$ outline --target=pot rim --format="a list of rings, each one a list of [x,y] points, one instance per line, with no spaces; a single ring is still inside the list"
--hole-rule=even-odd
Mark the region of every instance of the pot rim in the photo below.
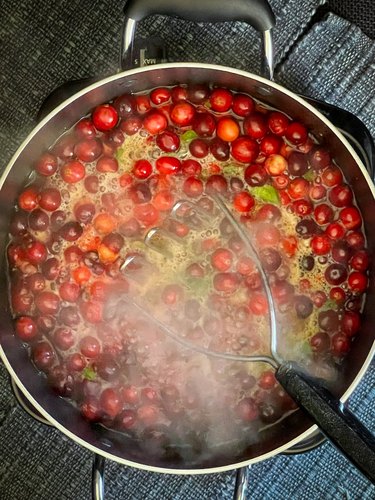
[[[326,117],[300,96],[273,81],[249,72],[219,65],[187,62],[189,63],[170,63],[158,64],[145,67],[126,70],[98,81],[81,90],[63,102],[47,115],[27,136],[13,156],[0,178],[0,188],[1,190],[9,173],[22,151],[39,131],[47,124],[50,119],[56,115],[68,105],[96,88],[116,80],[145,72],[165,69],[186,68],[216,71],[235,74],[247,78],[252,78],[269,87],[276,89],[302,105],[310,112],[317,116],[338,138],[354,159],[361,171],[375,200],[375,185],[361,160],[346,138]],[[219,473],[233,470],[265,460],[283,452],[296,444],[312,435],[319,427],[315,424],[301,434],[284,444],[266,453],[248,460],[227,465],[202,469],[177,469],[160,467],[143,464],[122,458],[95,447],[83,439],[77,436],[58,422],[35,400],[22,383],[8,360],[5,352],[0,343],[0,356],[14,381],[25,396],[44,417],[59,430],[77,443],[93,452],[122,464],[143,470],[168,474],[177,474],[182,475]],[[340,399],[342,403],[346,402],[365,374],[375,353],[375,340],[361,368]]]

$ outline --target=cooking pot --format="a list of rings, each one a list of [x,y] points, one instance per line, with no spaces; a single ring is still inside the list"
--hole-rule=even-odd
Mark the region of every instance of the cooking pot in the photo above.
[[[120,94],[141,92],[159,86],[169,86],[181,83],[210,83],[247,93],[303,122],[316,137],[324,139],[337,163],[342,169],[355,194],[366,227],[368,250],[373,255],[375,243],[375,190],[369,174],[357,154],[339,130],[326,118],[304,99],[270,80],[247,72],[214,65],[191,63],[167,63],[128,70],[91,84],[68,99],[51,112],[29,135],[11,160],[0,181],[0,229],[1,233],[0,254],[5,255],[9,223],[18,194],[30,172],[34,161],[57,137],[98,104],[111,100]],[[48,387],[45,378],[39,375],[29,360],[28,352],[14,334],[8,299],[7,279],[1,281],[1,299],[0,354],[8,370],[22,392],[46,419],[75,441],[98,454],[124,464],[154,471],[187,474],[213,473],[238,468],[269,458],[289,448],[312,435],[318,429],[300,410],[270,428],[262,441],[233,455],[223,454],[219,447],[210,459],[195,460],[149,454],[146,444],[100,426],[93,426],[83,419],[78,410],[65,400],[56,396]],[[124,65],[133,60],[134,34],[137,21],[151,14],[173,14],[187,19],[216,21],[233,20],[245,21],[262,31],[265,60],[266,76],[273,78],[272,14],[267,3],[262,0],[224,2],[212,12],[212,2],[199,0],[189,2],[187,11],[184,5],[166,0],[155,1],[140,0],[128,2],[125,10],[126,18],[121,58]],[[363,326],[340,373],[340,383],[334,388],[335,394],[344,403],[357,386],[372,358],[375,348],[375,309],[372,305],[375,300],[374,270],[372,265],[369,271],[369,287],[363,313]],[[1,273],[6,274],[5,257],[1,261]]]

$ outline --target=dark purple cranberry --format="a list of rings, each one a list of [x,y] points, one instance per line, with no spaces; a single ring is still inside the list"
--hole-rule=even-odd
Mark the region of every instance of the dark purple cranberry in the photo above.
[[[288,158],[288,172],[293,176],[303,176],[307,172],[308,168],[308,160],[307,155],[299,152],[293,151]]]
[[[263,186],[267,181],[269,176],[267,172],[263,166],[254,164],[256,165],[251,165],[246,168],[244,176],[245,176],[245,180],[250,186],[254,187],[259,186]]]
[[[77,205],[74,209],[74,214],[78,222],[85,224],[87,224],[91,222],[95,214],[95,205],[92,203],[82,203]]]
[[[213,139],[212,139],[209,146],[211,154],[219,161],[225,161],[229,159],[230,152],[230,148],[228,143],[217,137]]]
[[[330,346],[330,340],[328,335],[324,332],[319,332],[310,338],[310,342],[311,350],[316,353],[323,353],[327,352]]]
[[[59,313],[59,320],[61,323],[71,327],[77,326],[80,322],[80,316],[78,312],[78,308],[75,306],[68,306],[62,308]]]
[[[339,285],[344,282],[347,278],[348,273],[347,272],[347,268],[340,264],[330,264],[325,271],[325,277],[328,283],[335,286]]]
[[[57,231],[62,227],[66,220],[66,212],[65,212],[61,210],[56,210],[51,214],[50,221],[53,231]]]
[[[334,260],[339,263],[343,264],[347,264],[348,263],[350,258],[351,258],[351,252],[349,247],[346,242],[342,241],[338,241],[333,247],[331,252],[333,260]]]
[[[97,372],[100,377],[107,381],[111,381],[115,379],[119,376],[120,372],[119,366],[111,355],[103,354],[97,362],[96,366],[97,368]]]
[[[279,252],[273,248],[268,247],[261,250],[259,254],[260,259],[262,266],[266,272],[272,272],[276,271],[281,264],[282,260],[281,256]]]
[[[282,417],[282,412],[280,408],[275,404],[271,402],[266,401],[259,403],[259,417],[263,422],[268,423],[273,423],[280,419],[281,415]]]
[[[122,235],[118,233],[112,233],[108,234],[103,238],[102,243],[111,250],[111,251],[115,253],[119,253],[124,244],[124,239]]]
[[[320,328],[324,331],[329,332],[333,332],[338,330],[340,325],[340,323],[339,316],[337,312],[333,310],[327,310],[319,313],[318,318],[318,323]]]
[[[302,259],[301,263],[302,267],[303,270],[310,271],[314,268],[315,262],[314,257],[312,256],[304,256]]]
[[[244,187],[244,183],[243,182],[240,178],[236,177],[232,177],[230,180],[230,186],[232,191],[234,192],[238,192],[242,191]]]
[[[42,265],[42,273],[46,279],[55,281],[58,276],[60,271],[60,264],[58,259],[54,257],[47,259]]]
[[[188,100],[194,104],[201,104],[205,102],[208,98],[209,94],[209,89],[206,85],[202,84],[194,84],[189,86],[187,90],[187,94]]]
[[[300,221],[297,224],[295,229],[297,234],[303,238],[309,238],[316,234],[320,232],[320,230],[317,224],[311,219],[304,219]]]
[[[39,331],[43,333],[47,333],[54,329],[56,322],[55,318],[52,316],[44,315],[37,317],[37,326]]]
[[[67,241],[71,242],[75,241],[82,235],[83,231],[83,230],[81,226],[78,222],[74,221],[70,221],[63,225],[59,231],[60,236]]]
[[[331,162],[331,157],[329,151],[323,147],[319,146],[314,146],[311,150],[308,155],[311,166],[314,170],[320,170],[325,168],[329,166]]]
[[[120,118],[125,118],[137,111],[137,106],[135,97],[129,94],[124,94],[116,98],[113,104]]]
[[[29,224],[30,228],[36,231],[44,231],[48,228],[49,224],[49,218],[48,214],[44,211],[38,208],[34,209],[29,215]]]
[[[93,274],[100,275],[104,273],[104,268],[103,264],[101,264],[98,253],[95,251],[89,251],[84,254],[82,259],[84,264],[90,269]]]
[[[130,196],[133,202],[137,204],[141,204],[150,201],[152,196],[151,193],[149,186],[145,183],[135,183],[130,189]]]
[[[9,230],[10,232],[13,236],[20,236],[24,233],[27,232],[28,226],[28,218],[27,213],[19,211],[14,214]]]
[[[299,295],[301,296],[296,296],[294,300],[294,305],[296,313],[298,317],[304,319],[310,316],[313,310],[313,304],[312,300],[308,297],[304,295]]]

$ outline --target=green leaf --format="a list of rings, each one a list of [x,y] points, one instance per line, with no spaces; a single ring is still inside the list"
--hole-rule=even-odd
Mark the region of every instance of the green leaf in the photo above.
[[[115,156],[118,161],[122,161],[121,160],[124,154],[125,148],[125,146],[121,147],[120,147],[116,150],[115,155]]]
[[[186,130],[181,136],[181,140],[185,142],[189,142],[198,137],[198,136],[194,130]]]
[[[327,310],[336,310],[338,309],[338,305],[336,301],[334,300],[328,299],[324,304],[321,309],[326,311]]]
[[[315,172],[311,169],[307,171],[303,176],[303,178],[307,180],[308,181],[313,181],[315,178]]]
[[[240,176],[244,171],[244,167],[236,164],[228,164],[223,167],[223,174],[227,176]]]
[[[189,290],[193,292],[195,297],[200,298],[206,298],[208,295],[211,288],[211,280],[209,277],[201,278],[185,278],[183,283]]]
[[[82,374],[83,378],[88,380],[92,381],[96,379],[96,372],[92,366],[87,366],[83,369]]]
[[[250,193],[256,198],[264,202],[271,203],[278,205],[280,205],[280,201],[279,194],[276,188],[270,185],[266,185],[262,186],[254,187],[250,189]]]

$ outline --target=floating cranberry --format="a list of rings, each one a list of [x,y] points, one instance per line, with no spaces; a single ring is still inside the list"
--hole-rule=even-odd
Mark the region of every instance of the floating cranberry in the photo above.
[[[80,408],[81,413],[83,417],[90,421],[94,422],[99,421],[102,415],[101,412],[99,405],[99,402],[97,398],[90,396],[92,397],[88,397],[81,403]]]
[[[303,199],[299,199],[294,201],[293,200],[292,207],[295,214],[301,217],[304,217],[312,213],[313,209],[313,206],[311,202],[307,200]]]
[[[65,224],[60,228],[59,233],[62,238],[67,241],[72,242],[76,240],[82,235],[83,231],[83,230],[79,222],[74,221],[70,221]]]
[[[313,310],[313,303],[311,299],[305,295],[300,295],[295,297],[294,302],[294,306],[296,313],[298,317],[304,319],[308,317],[312,314]]]
[[[233,97],[232,92],[227,89],[223,88],[217,88],[211,91],[209,98],[210,106],[213,111],[218,112],[225,112],[229,110],[232,104]]]
[[[85,189],[89,192],[94,194],[98,192],[99,188],[99,181],[98,177],[94,175],[89,175],[91,176],[87,176],[84,180],[84,183]]]
[[[316,206],[314,210],[314,217],[316,221],[319,225],[324,225],[332,221],[334,214],[332,209],[329,205],[325,204],[316,205]]]
[[[60,305],[60,301],[59,297],[55,293],[48,291],[41,291],[35,298],[35,305],[39,312],[46,315],[53,315],[57,313],[59,309]]]
[[[365,250],[360,250],[355,253],[351,259],[350,264],[353,269],[357,271],[364,272],[368,268],[369,264],[369,256],[367,251]]]
[[[98,172],[105,173],[113,173],[117,172],[119,167],[117,159],[110,156],[105,155],[98,159],[98,160],[96,164],[96,169]]]
[[[74,128],[75,134],[81,139],[91,139],[95,137],[96,135],[96,130],[93,123],[92,122],[89,118],[84,118],[77,123]]]
[[[184,160],[181,162],[182,172],[184,176],[199,176],[201,173],[202,168],[199,162],[195,160],[191,159],[187,159],[189,160]]]
[[[47,371],[53,366],[56,357],[53,348],[50,343],[45,341],[41,341],[34,345],[32,352],[32,358],[37,368],[43,371]]]
[[[280,151],[282,145],[282,141],[281,138],[275,135],[271,134],[270,134],[268,135],[267,135],[261,140],[260,145],[260,150],[265,156],[269,156],[273,154],[278,154]]]
[[[84,178],[85,174],[85,166],[81,162],[73,160],[66,163],[61,167],[60,172],[62,179],[69,184],[73,184],[78,182]]]
[[[35,273],[33,274],[28,276],[27,279],[27,285],[29,289],[32,293],[37,293],[43,291],[45,288],[46,282],[45,284],[45,279],[42,274],[43,273]]]
[[[217,126],[217,132],[216,130],[217,137],[226,142],[231,142],[235,141],[238,137],[240,133],[240,127],[238,123],[234,118],[230,117],[223,117],[218,120]]]
[[[314,257],[310,256],[304,256],[302,259],[301,263],[303,270],[310,271],[314,268],[315,264],[315,262]]]
[[[216,122],[214,117],[212,114],[203,111],[195,114],[192,124],[192,127],[194,131],[199,137],[204,138],[211,137],[214,133],[216,129]]]
[[[131,199],[134,203],[139,204],[145,203],[151,200],[152,195],[150,189],[148,185],[144,183],[136,183],[131,187],[129,192],[130,196]]]
[[[336,166],[332,166],[327,168],[323,171],[321,175],[322,181],[323,184],[328,187],[332,187],[340,185],[343,179],[343,176],[340,169]]]
[[[173,123],[180,126],[180,127],[184,127],[190,125],[193,121],[195,114],[195,108],[190,103],[186,102],[177,102],[172,108],[170,112],[170,117]]]
[[[323,353],[327,352],[330,346],[330,339],[326,332],[319,332],[310,338],[309,342],[311,347],[311,350],[316,353]]]
[[[258,220],[263,221],[270,222],[279,220],[281,217],[281,212],[279,208],[275,205],[268,203],[266,203],[261,206],[257,213],[257,218]],[[246,172],[245,175],[246,177]]]
[[[335,287],[331,288],[329,296],[331,300],[333,300],[340,304],[344,302],[346,297],[345,291],[340,287]]]
[[[351,189],[348,185],[344,184],[339,184],[341,185],[334,186],[329,193],[328,197],[330,201],[334,206],[339,208],[348,206],[352,203],[353,199],[353,194]]]
[[[173,102],[185,101],[188,97],[188,92],[186,87],[184,86],[179,85],[174,87],[171,90],[171,97]]]
[[[187,94],[188,100],[195,104],[202,104],[208,99],[210,91],[208,87],[206,85],[202,84],[191,84],[187,89]]]
[[[317,201],[323,200],[326,196],[326,188],[320,184],[315,184],[317,185],[312,185],[309,192],[309,195],[312,200]]]
[[[217,137],[213,139],[212,139],[209,144],[209,148],[212,155],[219,161],[225,161],[229,159],[230,152],[230,148],[227,142],[226,142],[218,137]]]
[[[213,282],[215,290],[229,294],[234,293],[238,289],[240,282],[240,278],[239,274],[235,273],[226,272],[217,273],[214,277],[214,281]]]
[[[21,340],[25,342],[29,342],[35,339],[38,335],[38,330],[37,325],[33,318],[29,316],[21,316],[16,319],[15,325],[15,331],[17,335]]]
[[[266,272],[271,273],[269,272],[274,272],[281,266],[282,260],[280,253],[272,247],[267,247],[262,249],[259,253],[259,257],[263,268]]]
[[[178,135],[176,133],[166,130],[157,136],[156,141],[156,143],[161,150],[165,152],[177,152],[180,146],[180,139]]]
[[[75,353],[70,355],[67,359],[67,367],[70,372],[82,372],[85,367],[86,367],[87,363],[84,357],[79,353]]]
[[[367,276],[366,275],[362,273],[357,271],[354,271],[349,274],[348,281],[349,288],[355,293],[359,294],[365,292],[367,288],[368,282]]]
[[[108,354],[102,354],[96,363],[97,371],[99,376],[103,379],[107,381],[111,381],[117,379],[120,374],[120,370],[119,366],[116,362],[112,355]]]
[[[28,244],[25,250],[25,256],[28,261],[32,264],[37,265],[42,264],[47,258],[47,251],[46,246],[42,243],[38,241],[35,241],[29,244]]]
[[[74,215],[78,222],[79,222],[83,224],[89,224],[92,220],[95,214],[95,207],[94,203],[90,202],[78,202],[74,207]]]
[[[350,351],[351,346],[351,342],[349,338],[344,334],[340,333],[337,333],[332,336],[331,341],[331,351],[334,356],[342,356],[346,354]]]
[[[233,259],[233,255],[231,251],[227,249],[223,248],[218,248],[211,256],[211,263],[214,268],[219,271],[224,272],[229,270],[232,265]]]
[[[45,261],[42,265],[42,272],[45,278],[49,280],[56,280],[60,272],[60,264],[58,259],[54,257],[52,257]]]
[[[253,162],[257,158],[259,151],[259,147],[257,142],[250,137],[246,136],[241,136],[234,140],[231,146],[231,153],[234,159],[242,163],[249,163]]]
[[[163,157],[159,157],[156,161],[156,168],[161,174],[168,175],[172,175],[178,173],[181,168],[181,163],[179,159],[175,157],[169,156],[161,156]]]
[[[60,297],[65,301],[69,302],[74,303],[76,302],[80,294],[80,288],[76,283],[70,282],[65,282],[60,286],[59,291]]]
[[[102,151],[102,145],[99,140],[94,138],[95,139],[83,139],[76,144],[74,148],[74,152],[78,160],[85,162],[91,162],[97,159],[100,155]]]
[[[142,125],[142,120],[140,116],[134,115],[135,116],[130,116],[125,119],[120,123],[120,127],[122,131],[126,134],[130,136],[135,134],[141,129]]]
[[[53,153],[57,155],[60,159],[66,160],[70,159],[74,157],[74,148],[76,141],[76,137],[72,134],[65,134],[56,143],[53,148]]]
[[[280,112],[276,111],[274,111],[269,114],[268,119],[268,126],[272,133],[279,136],[285,135],[285,133],[287,129],[290,122],[289,118],[284,114]]]
[[[49,217],[47,213],[42,210],[38,208],[37,208],[31,212],[30,213],[28,220],[30,228],[34,230],[35,231],[44,231],[48,229],[49,223]]]
[[[282,174],[287,168],[287,161],[282,155],[276,154],[274,154],[269,156],[266,160],[264,164],[265,168],[269,175],[274,176],[278,176]]]
[[[120,118],[126,118],[130,116],[128,115],[133,115],[137,110],[137,105],[135,97],[129,94],[124,94],[114,99],[113,106],[116,110]]]
[[[319,326],[323,331],[328,332],[333,332],[337,330],[338,330],[340,323],[339,316],[337,312],[331,309],[329,310],[323,311],[319,313],[318,318],[318,322]]]
[[[255,204],[255,201],[252,195],[246,191],[241,191],[243,192],[236,193],[233,199],[233,205],[236,210],[241,213],[248,212],[253,208]]]
[[[352,231],[347,234],[345,239],[349,246],[354,249],[358,250],[363,248],[365,244],[365,238],[362,232],[358,231]]]
[[[197,138],[193,140],[192,140],[189,145],[189,150],[192,155],[197,158],[202,158],[206,157],[209,151],[209,147],[207,143],[207,142],[202,139]]]
[[[311,248],[315,255],[324,255],[328,254],[331,248],[331,243],[329,239],[326,235],[322,234],[322,235],[314,235],[310,243]]]
[[[97,130],[102,131],[106,131],[111,129],[115,127],[118,121],[118,114],[116,108],[108,104],[104,104],[96,107],[92,115],[92,120]]]
[[[72,305],[61,308],[61,309],[58,316],[58,319],[60,323],[71,327],[77,327],[79,324],[81,320],[78,310],[77,306],[70,306]]]
[[[238,417],[245,422],[250,422],[255,420],[259,417],[259,412],[255,402],[253,398],[247,397],[241,400],[237,405],[235,411]]]
[[[175,284],[171,284],[164,287],[161,296],[163,302],[168,305],[173,305],[181,301],[183,297],[183,290],[181,286]]]
[[[327,267],[327,268],[325,272],[325,277],[328,283],[335,286],[339,285],[344,282],[347,278],[347,268],[340,264],[332,264]]]
[[[299,145],[307,141],[308,136],[308,132],[305,126],[298,122],[294,121],[289,124],[285,132],[285,136],[288,141],[292,144],[295,145]]]
[[[301,178],[296,178],[291,181],[287,190],[289,195],[292,199],[300,199],[306,197],[308,193],[310,187],[309,183],[306,179],[299,177]]]
[[[96,337],[90,336],[86,336],[81,339],[79,346],[80,346],[81,353],[86,357],[89,358],[95,358],[99,355],[101,350],[101,346],[100,343]]]
[[[232,111],[236,114],[241,117],[245,117],[252,113],[254,109],[254,100],[249,96],[245,94],[238,93],[234,94],[232,102]]]
[[[345,228],[350,230],[359,228],[362,224],[362,219],[358,209],[357,208],[352,206],[352,207],[343,208],[340,212],[339,217],[339,219],[345,227]]]
[[[150,203],[144,204],[135,206],[134,211],[135,218],[141,223],[146,226],[150,226],[156,223],[159,217],[159,213],[157,209]]]
[[[261,113],[257,112],[253,112],[243,120],[243,128],[245,133],[249,136],[254,139],[262,139],[266,135],[268,127],[267,122],[265,116]]]
[[[37,189],[33,187],[29,187],[22,191],[18,198],[18,204],[21,209],[30,212],[36,208],[38,204],[38,193]]]
[[[269,176],[265,168],[261,165],[254,164],[247,167],[244,174],[245,181],[252,187],[259,186],[263,186],[267,181]]]
[[[146,115],[143,120],[143,125],[146,130],[152,135],[158,134],[162,132],[167,128],[168,124],[167,119],[163,113],[155,110],[150,110]]]
[[[206,189],[207,193],[219,193],[223,194],[227,191],[228,187],[226,179],[222,175],[218,175],[214,174],[214,175],[209,176],[206,181]]]
[[[308,170],[308,160],[305,154],[299,152],[293,151],[288,158],[288,171],[290,175],[297,176],[303,176]]]
[[[295,230],[298,235],[303,238],[309,238],[315,235],[319,232],[319,228],[315,222],[311,219],[303,219],[296,224]],[[321,240],[317,240],[315,243],[318,249],[321,245]],[[327,240],[329,239],[327,238],[323,240],[323,243]],[[330,247],[331,246],[328,246],[328,251]]]
[[[354,311],[345,311],[342,321],[342,325],[341,326],[342,330],[347,336],[351,337],[357,334],[360,328],[361,322],[359,313]]]
[[[61,350],[64,351],[68,350],[74,345],[75,341],[74,334],[71,328],[65,327],[60,327],[55,330],[55,331],[53,335],[54,342],[57,347]]]
[[[201,180],[195,177],[188,177],[184,182],[183,187],[183,191],[187,196],[192,197],[200,197],[203,191],[203,184]]]
[[[332,249],[332,256],[333,260],[341,264],[347,264],[350,258],[351,254],[350,249],[347,244],[343,241],[339,241],[334,244],[334,245]]]
[[[331,164],[331,157],[329,152],[326,148],[319,146],[314,146],[308,154],[309,161],[311,166],[314,170],[323,170]]]
[[[39,158],[35,166],[35,170],[41,175],[46,176],[51,176],[57,171],[58,163],[56,156],[53,154],[48,152],[44,152]]]
[[[329,238],[335,241],[341,240],[345,234],[345,230],[341,224],[334,222],[330,224],[326,228],[325,232]]]
[[[203,267],[197,263],[193,263],[186,268],[186,273],[189,277],[196,278],[203,278],[205,273]]]

